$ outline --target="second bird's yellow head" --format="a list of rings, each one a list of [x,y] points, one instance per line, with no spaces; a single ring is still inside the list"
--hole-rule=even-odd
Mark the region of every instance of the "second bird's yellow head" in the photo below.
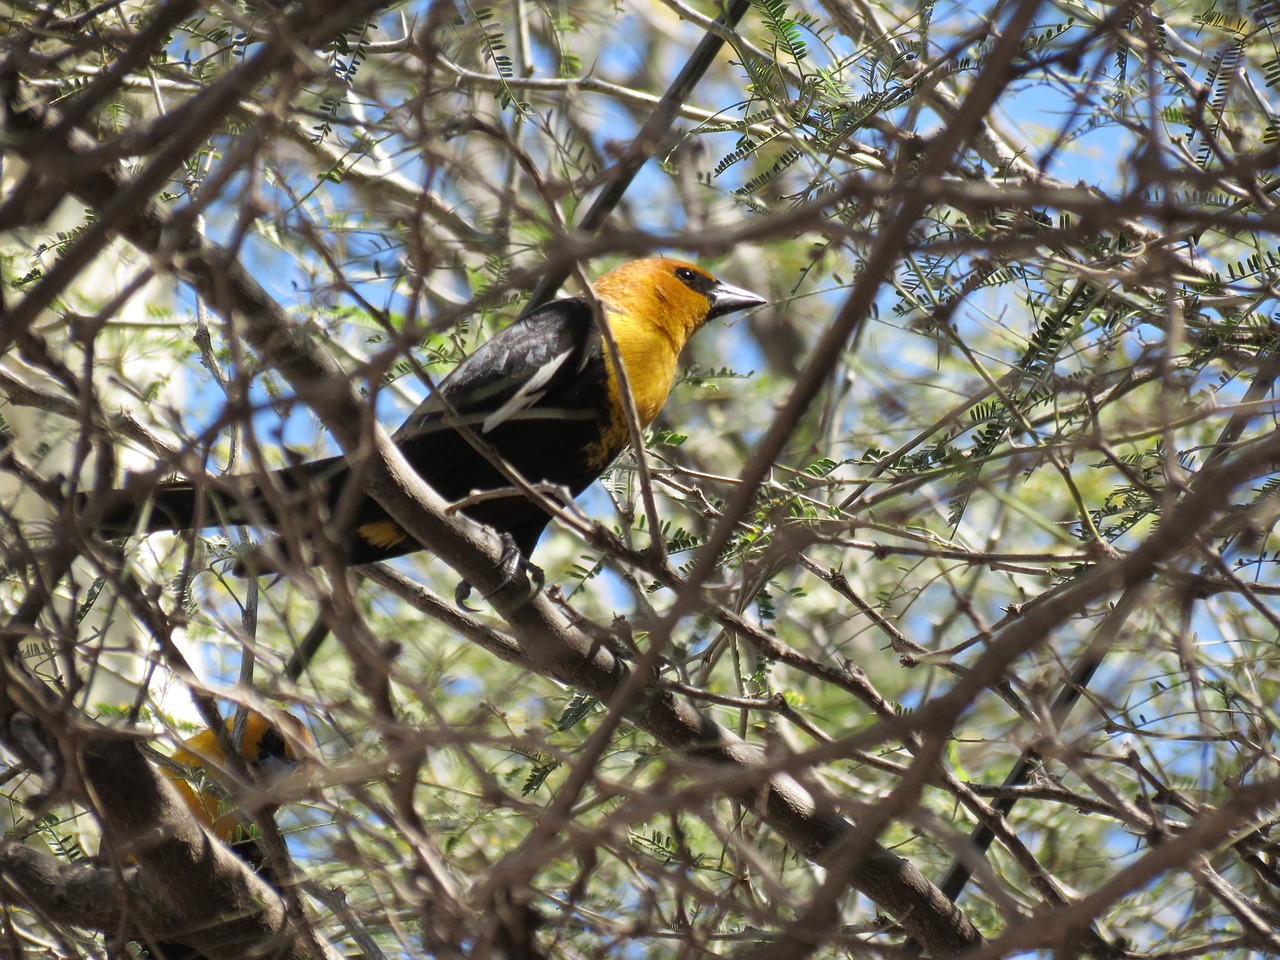
[[[225,842],[234,842],[241,833],[241,821],[212,790],[206,789],[202,781],[226,767],[226,758],[216,733],[210,728],[186,740],[173,754],[171,759],[189,770],[189,775],[166,769],[166,773],[195,817]],[[252,709],[247,715],[243,737],[236,750],[264,789],[306,766],[308,751],[314,748],[314,741],[301,721],[287,712],[277,711],[274,720]],[[226,725],[228,736],[233,733],[234,718],[227,718]]]

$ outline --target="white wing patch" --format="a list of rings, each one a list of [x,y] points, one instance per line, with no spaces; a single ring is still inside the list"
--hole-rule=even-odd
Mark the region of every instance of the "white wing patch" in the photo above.
[[[535,404],[544,396],[546,387],[573,352],[569,349],[557,355],[537,369],[509,400],[484,420],[481,429],[482,434],[490,432],[517,413]]]

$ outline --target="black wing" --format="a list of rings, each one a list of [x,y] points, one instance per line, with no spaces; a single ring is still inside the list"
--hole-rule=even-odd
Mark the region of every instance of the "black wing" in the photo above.
[[[509,326],[462,361],[410,415],[392,437],[398,443],[438,430],[444,425],[465,424],[483,438],[507,423],[535,415],[539,419],[581,419],[595,414],[556,403],[599,353],[590,307],[580,297],[550,303]]]

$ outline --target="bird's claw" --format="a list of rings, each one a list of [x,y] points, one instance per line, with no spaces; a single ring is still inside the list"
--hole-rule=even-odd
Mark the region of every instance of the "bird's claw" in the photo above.
[[[500,536],[503,548],[499,561],[498,568],[502,572],[502,577],[495,589],[481,598],[487,601],[494,595],[513,583],[523,573],[527,578],[531,588],[526,602],[537,596],[542,590],[545,580],[545,575],[541,568],[531,563],[522,553],[509,533],[503,532]]]
[[[528,602],[541,594],[545,581],[545,575],[542,569],[528,560],[522,553],[509,533],[504,532],[500,534],[503,550],[498,562],[498,569],[502,575],[496,587],[491,591],[483,595],[481,599],[486,601],[513,583],[523,574],[529,582],[530,590],[524,602]],[[455,604],[462,610],[473,613],[477,611],[466,603],[473,589],[469,582],[461,581],[455,590]]]
[[[455,590],[454,600],[457,607],[462,610],[469,613],[479,613],[478,609],[467,604],[466,601],[472,593],[472,585],[467,581],[464,580],[459,582]]]

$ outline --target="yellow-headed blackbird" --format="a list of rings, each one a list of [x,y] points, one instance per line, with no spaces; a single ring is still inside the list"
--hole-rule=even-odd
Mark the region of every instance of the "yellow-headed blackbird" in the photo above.
[[[489,458],[495,456],[532,484],[566,488],[576,498],[630,444],[620,385],[588,299],[574,296],[537,308],[491,339],[460,363],[405,421],[393,438],[410,464],[447,501],[457,501],[476,493],[513,489],[513,482]],[[668,258],[631,261],[599,277],[593,286],[620,353],[642,427],[658,415],[673,384],[679,355],[688,340],[707,320],[764,303],[760,296],[721,282],[697,266]],[[277,512],[260,493],[258,476],[240,475],[208,480],[197,486],[186,482],[163,483],[153,490],[113,490],[99,526],[104,533],[134,533],[147,498],[153,499],[144,530],[185,529],[197,522],[281,522]],[[338,457],[282,468],[270,476],[282,493],[300,495],[305,503],[323,502],[328,520],[340,524],[335,541],[346,545],[349,564],[369,563],[421,549],[371,497],[347,488],[352,473],[346,459]],[[513,490],[509,496],[477,500],[462,512],[502,533],[527,558],[551,518],[537,502]],[[220,495],[220,510],[208,498],[212,489]]]
[[[163,771],[178,791],[195,818],[221,840],[267,882],[278,889],[280,885],[275,874],[264,866],[263,853],[254,839],[245,835],[240,820],[210,785],[216,781],[213,771],[225,766],[226,758],[214,729],[207,729],[185,741],[169,758],[184,770],[163,767]],[[313,747],[314,741],[300,720],[288,714],[281,714],[286,729],[256,711],[249,711],[238,751],[260,786],[267,787],[301,768],[307,761],[297,750],[298,743]],[[152,946],[139,943],[144,956],[157,960],[205,960],[203,954],[179,942],[159,941]],[[228,736],[233,736],[234,717],[226,720]]]
[[[169,759],[187,769],[180,771],[166,767],[164,771],[180,794],[197,820],[254,866],[259,866],[261,857],[241,844],[243,836],[240,820],[212,790],[201,789],[201,783],[226,765],[226,758],[214,730],[207,729],[183,742]],[[279,715],[287,726],[287,731],[260,713],[251,710],[247,715],[242,739],[237,749],[260,786],[267,787],[299,769],[305,761],[296,747],[299,743],[312,746],[313,740],[301,721],[287,713]],[[226,720],[228,735],[232,735],[233,717]]]

